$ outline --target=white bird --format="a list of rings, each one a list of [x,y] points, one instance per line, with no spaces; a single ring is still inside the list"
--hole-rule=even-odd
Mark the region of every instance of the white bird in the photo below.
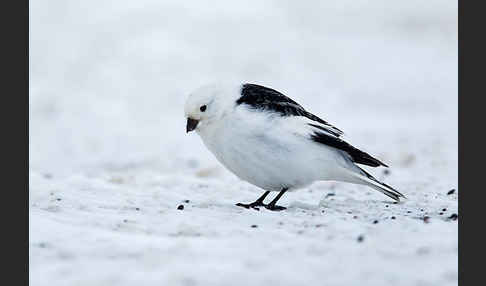
[[[306,186],[316,181],[327,180],[340,181],[369,186],[398,201],[403,195],[393,188],[379,181],[355,164],[361,164],[373,167],[387,166],[377,159],[341,140],[342,131],[307,111],[299,104],[276,90],[255,84],[214,84],[201,87],[189,95],[185,105],[185,116],[187,120],[186,133],[195,130],[202,139],[205,145],[223,165],[239,178],[263,189],[265,193],[253,203],[245,204],[238,202],[237,206],[256,208],[262,206],[273,211],[286,209],[275,204],[286,191],[293,191]],[[268,204],[264,204],[265,197],[272,191],[280,193]]]

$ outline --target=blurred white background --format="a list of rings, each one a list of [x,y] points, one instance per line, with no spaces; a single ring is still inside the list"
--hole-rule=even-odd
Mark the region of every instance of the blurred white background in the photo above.
[[[136,164],[151,163],[173,165],[167,161],[178,160],[177,153],[199,153],[188,150],[185,142],[202,147],[196,140],[186,139],[184,132],[183,103],[188,93],[204,83],[231,79],[268,85],[289,95],[311,111],[320,115],[352,136],[356,124],[358,130],[377,135],[375,120],[359,119],[364,116],[374,117],[383,124],[393,124],[392,120],[406,120],[411,125],[427,125],[433,129],[448,125],[450,142],[457,137],[457,2],[444,0],[395,2],[387,1],[210,1],[51,1],[30,1],[30,165],[32,170],[57,172],[81,168],[103,166],[116,168]]]
[[[171,1],[164,0],[114,1],[30,0],[29,52],[30,260],[31,282],[36,285],[131,285],[136,282],[145,285],[245,284],[249,272],[254,285],[266,283],[296,285],[320,282],[321,275],[332,285],[347,285],[359,279],[362,285],[453,285],[457,282],[457,224],[443,221],[438,209],[457,210],[457,197],[441,196],[451,188],[457,188],[457,78],[458,58],[457,1],[442,0],[376,1],[351,0],[329,1]],[[387,181],[411,198],[409,204],[393,206],[397,221],[393,226],[383,223],[370,227],[372,219],[388,219],[380,194],[365,193],[363,188],[338,184],[336,200],[346,200],[329,204],[325,215],[309,206],[304,214],[305,204],[323,206],[322,199],[329,190],[329,183],[316,184],[324,191],[296,193],[283,199],[283,205],[298,202],[285,213],[244,212],[232,205],[238,201],[252,201],[261,191],[239,181],[221,167],[195,134],[186,135],[183,105],[187,94],[206,82],[236,80],[269,86],[293,98],[307,109],[344,131],[352,144],[376,156],[392,167]],[[302,229],[319,218],[326,226],[307,237],[299,236]],[[186,206],[184,218],[175,206],[189,197],[195,207]],[[367,247],[354,249],[356,235],[366,235]],[[272,230],[258,235],[247,226],[254,223]],[[417,218],[427,212],[437,222],[427,225]],[[284,231],[287,243],[271,244]],[[347,210],[360,215],[356,220],[347,220]],[[294,222],[282,227],[276,223],[281,219]],[[306,273],[303,277],[292,274],[296,270]],[[186,267],[191,258],[198,264]],[[276,253],[286,253],[293,257],[282,257]],[[136,213],[131,206],[142,209]]]

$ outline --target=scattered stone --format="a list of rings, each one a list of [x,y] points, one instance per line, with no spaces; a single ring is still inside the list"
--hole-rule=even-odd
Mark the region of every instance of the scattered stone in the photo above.
[[[255,225],[251,225],[252,228],[257,228],[259,226]]]
[[[407,154],[406,156],[402,157],[401,162],[402,165],[404,166],[408,166],[412,165],[415,161],[415,159],[416,159],[414,154]]]
[[[424,223],[429,223],[430,221],[430,217],[428,216],[424,216],[423,219]]]
[[[363,242],[364,238],[364,236],[363,235],[359,235],[357,239],[358,242]]]
[[[136,207],[135,210],[138,211],[141,209],[138,207]]]
[[[457,220],[458,219],[458,215],[456,213],[452,214],[452,215],[448,217],[448,219],[453,220]]]
[[[389,206],[390,205],[386,205],[384,206],[388,208]]]
[[[318,224],[314,227],[318,228],[323,226],[323,224]]]
[[[123,222],[126,223],[129,221],[126,219],[124,219]]]
[[[180,204],[182,205],[180,205],[176,208],[179,210],[183,210],[184,209],[184,205]]]
[[[58,201],[59,201],[63,200],[60,198],[55,199]]]
[[[443,212],[440,212],[439,215],[443,215]]]
[[[384,169],[383,172],[384,175],[389,175],[390,173],[391,172],[387,169]]]
[[[393,219],[393,220],[397,218],[394,216],[392,216],[391,219]]]
[[[409,211],[408,209],[407,213],[411,213],[410,209]]]
[[[185,203],[189,203],[190,201],[191,200],[186,200],[188,199],[184,200]]]
[[[41,248],[45,248],[49,245],[48,244],[44,242],[41,242],[37,245]]]
[[[455,193],[455,189],[451,189],[451,190],[447,192],[447,195],[451,195]]]
[[[425,255],[429,253],[430,253],[430,249],[426,247],[419,247],[416,252],[417,252],[418,255]]]
[[[359,217],[355,215],[354,214],[353,219],[357,219]]]
[[[443,208],[442,211],[444,212],[448,209],[445,208]]]
[[[116,184],[122,184],[124,183],[124,179],[120,177],[113,177],[109,179],[109,182]]]
[[[335,196],[335,193],[329,193],[324,197],[326,198],[330,197]]]
[[[202,169],[196,172],[196,176],[199,177],[207,178],[209,177],[213,177],[217,176],[220,171],[219,167],[211,167],[213,168],[208,168]]]
[[[374,220],[373,223],[373,224],[377,224],[379,221],[378,220]]]

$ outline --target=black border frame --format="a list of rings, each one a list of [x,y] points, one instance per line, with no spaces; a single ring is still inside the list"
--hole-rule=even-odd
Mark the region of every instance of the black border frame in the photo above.
[[[28,116],[29,100],[28,96],[29,84],[29,0],[18,0],[16,1],[5,1],[0,4],[1,17],[0,22],[2,41],[1,45],[3,62],[1,66],[2,70],[1,85],[2,104],[1,121],[3,133],[1,141],[3,145],[3,172],[1,177],[4,181],[2,192],[2,206],[1,210],[4,226],[2,236],[4,253],[8,255],[3,257],[5,263],[2,270],[4,284],[29,285],[29,244],[28,233],[29,229],[28,212],[29,202],[28,169],[29,131]]]

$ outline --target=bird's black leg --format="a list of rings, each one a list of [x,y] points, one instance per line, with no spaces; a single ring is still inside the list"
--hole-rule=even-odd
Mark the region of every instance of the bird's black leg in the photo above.
[[[259,209],[255,207],[262,206],[266,206],[263,202],[266,197],[270,192],[268,191],[266,191],[263,195],[254,202],[249,204],[237,203],[236,206],[239,206],[247,208],[256,208],[257,210]]]
[[[270,210],[275,211],[279,211],[284,210],[287,208],[285,207],[276,205],[276,203],[281,197],[288,189],[287,188],[283,188],[275,198],[267,205],[265,207]]]

